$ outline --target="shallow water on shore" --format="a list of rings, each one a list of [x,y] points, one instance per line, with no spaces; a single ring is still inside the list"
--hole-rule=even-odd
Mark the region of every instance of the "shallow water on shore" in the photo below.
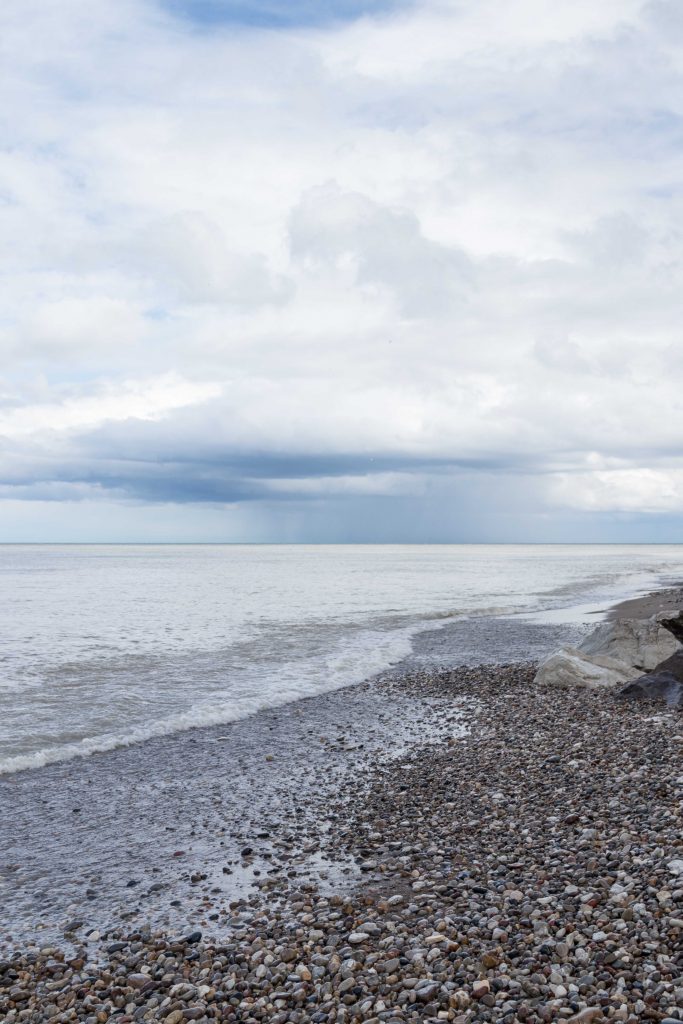
[[[234,546],[0,546],[0,775],[200,727],[231,722],[314,695],[358,683],[410,657],[455,661],[487,659],[491,640],[475,623],[494,614],[547,613],[573,604],[594,602],[596,607],[683,573],[683,547],[534,546],[398,546]]]

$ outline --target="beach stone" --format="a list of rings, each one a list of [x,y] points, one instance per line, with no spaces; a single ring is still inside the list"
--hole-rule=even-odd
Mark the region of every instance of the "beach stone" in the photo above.
[[[577,648],[563,647],[542,662],[537,672],[536,681],[545,685],[571,688],[576,687],[596,688],[622,686],[653,670],[682,649],[681,644],[672,631],[678,627],[670,612],[642,619],[626,618],[601,623]]]
[[[606,656],[626,665],[630,668],[639,670],[639,674],[651,671],[672,655],[681,650],[681,645],[666,624],[671,622],[671,617],[668,613],[663,617],[656,615],[645,619],[621,618],[600,624],[578,647],[584,654]]]
[[[151,982],[149,975],[143,974],[129,974],[127,977],[127,983],[137,989],[142,989]]]
[[[619,696],[625,698],[643,698],[653,700],[664,700],[670,707],[677,708],[683,707],[683,655],[678,654],[664,662],[658,669],[646,675],[641,676],[630,682],[620,690]]]
[[[563,688],[585,688],[589,689],[614,688],[640,676],[640,670],[632,668],[622,662],[604,655],[589,655],[576,648],[566,647],[549,656],[540,666],[536,675],[536,682],[542,685]]]

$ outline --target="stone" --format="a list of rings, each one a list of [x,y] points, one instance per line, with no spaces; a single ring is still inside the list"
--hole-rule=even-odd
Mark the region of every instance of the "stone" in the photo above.
[[[141,989],[150,983],[152,979],[148,975],[136,973],[134,973],[127,976],[128,984],[137,989]]]
[[[600,624],[577,648],[563,647],[540,664],[535,680],[542,684],[567,688],[576,687],[596,688],[622,686],[653,670],[681,650],[681,644],[673,632],[680,627],[676,618],[667,613],[644,619],[618,619]]]
[[[472,994],[475,999],[480,1000],[490,992],[490,982],[486,979],[479,979],[472,984]]]
[[[660,668],[653,672],[642,676],[630,682],[618,692],[621,698],[642,698],[654,700],[663,700],[672,708],[683,708],[683,655],[676,655],[664,662]]]
[[[681,645],[666,624],[671,622],[670,617],[653,616],[645,619],[618,619],[602,623],[578,646],[581,651],[590,656],[599,655],[611,658],[643,673],[651,671],[676,652],[681,650]]]
[[[416,989],[416,998],[423,1003],[428,1003],[435,997],[439,990],[440,986],[438,982],[428,982],[419,984]]]
[[[585,688],[590,689],[615,688],[639,676],[640,672],[610,657],[599,655],[589,656],[577,648],[565,647],[556,652],[542,662],[537,672],[535,681],[542,685],[564,688]]]

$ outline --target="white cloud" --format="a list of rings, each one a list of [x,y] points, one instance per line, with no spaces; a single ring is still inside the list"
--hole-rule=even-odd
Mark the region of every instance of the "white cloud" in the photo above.
[[[679,143],[683,65],[673,41],[681,31],[678,8],[662,0],[609,0],[558,5],[550,0],[423,1],[395,13],[326,29],[263,32],[224,26],[205,32],[174,18],[152,0],[6,0],[0,11],[2,113],[6,146],[0,156],[0,260],[5,298],[0,321],[4,405],[0,433],[13,444],[13,464],[40,465],[41,487],[50,474],[38,457],[45,432],[63,435],[49,486],[111,486],[119,424],[135,425],[136,459],[183,447],[183,459],[213,446],[222,453],[356,455],[467,462],[534,473],[538,507],[653,513],[678,509],[677,450],[683,435],[680,297],[683,280],[683,158]],[[329,473],[321,465],[310,476],[270,477],[272,494],[396,494],[422,486],[417,469]],[[619,466],[587,462],[590,451]],[[201,468],[223,485],[225,470]]]
[[[157,421],[172,411],[209,400],[220,395],[223,388],[219,384],[190,382],[170,374],[155,380],[124,383],[119,386],[107,385],[90,394],[64,398],[61,402],[34,404],[26,404],[0,411],[0,437],[11,439],[36,436],[40,444],[41,435],[95,429],[103,424],[128,420]]]
[[[563,507],[575,508],[590,512],[646,512],[650,513],[683,512],[683,469],[677,466],[664,469],[650,469],[644,468],[603,470],[569,475],[559,474],[553,481],[552,494],[557,503]]]

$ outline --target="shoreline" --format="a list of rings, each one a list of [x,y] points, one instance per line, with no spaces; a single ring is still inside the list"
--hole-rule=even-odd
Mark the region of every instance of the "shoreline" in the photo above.
[[[683,584],[676,583],[634,598],[630,598],[617,603],[607,610],[607,620],[613,620],[623,618],[648,618],[656,614],[667,612],[675,612],[683,609]]]
[[[246,781],[225,776],[225,743],[216,736],[157,746],[156,753],[168,759],[146,779],[132,779],[142,766],[139,757],[100,755],[103,768],[117,767],[108,810],[86,793],[100,796],[94,762],[74,783],[73,761],[9,777],[0,795],[21,818],[17,794],[48,801],[60,791],[65,803],[46,807],[44,839],[71,815],[76,824],[67,872],[81,875],[69,920],[56,927],[10,938],[4,921],[0,941],[0,1010],[13,1020],[154,1020],[313,1022],[402,1021],[556,1020],[594,1009],[593,1020],[681,1020],[681,948],[683,944],[683,877],[668,867],[682,857],[683,719],[663,706],[625,702],[605,693],[547,690],[534,684],[532,665],[516,663],[441,670],[417,663],[409,673],[313,698],[261,716],[248,744],[229,753]],[[151,828],[143,813],[160,813],[158,829],[171,828],[158,855],[168,867],[162,872],[126,820],[120,837],[114,831],[125,794],[132,784],[140,831]],[[47,864],[34,860],[4,874],[6,892],[23,872],[31,898],[20,905],[27,914],[42,886],[67,884],[44,876]],[[97,881],[75,851],[89,830],[104,827]],[[105,888],[118,873],[122,885],[101,900],[112,907],[109,921],[99,926],[89,885]],[[16,850],[37,839],[30,815],[17,825]],[[131,914],[126,922],[112,912],[122,897]],[[184,804],[183,785],[200,775]],[[83,807],[67,806],[79,788]]]
[[[275,708],[317,699],[337,690],[348,691],[378,679],[426,665],[437,668],[458,664],[470,665],[496,663],[501,660],[502,633],[505,625],[512,627],[507,640],[512,642],[512,651],[504,651],[504,660],[539,660],[553,645],[553,626],[557,645],[579,639],[583,631],[603,618],[607,620],[620,616],[646,617],[663,608],[683,607],[683,585],[668,586],[647,594],[623,600],[605,609],[585,605],[531,612],[513,612],[506,615],[474,613],[470,616],[456,617],[435,627],[431,625],[412,636],[413,652],[397,662],[359,681],[298,697],[280,704],[267,705],[222,721],[199,722],[170,730],[164,721],[159,722],[159,730],[142,736],[105,735],[92,738],[92,747],[87,742],[82,752],[68,745],[61,755],[56,749],[15,754],[8,760],[19,762],[10,768],[0,768],[0,781],[20,773],[42,771],[65,762],[87,763],[89,759],[116,752],[121,749],[171,739],[182,733],[197,734],[230,728],[243,721],[271,711]],[[477,645],[471,638],[492,622],[496,624],[495,632]],[[488,650],[490,657],[482,661],[480,647],[490,648],[490,639],[497,641],[499,649]],[[546,632],[535,644],[530,627],[533,622]],[[521,631],[515,626],[522,622],[526,628]]]

